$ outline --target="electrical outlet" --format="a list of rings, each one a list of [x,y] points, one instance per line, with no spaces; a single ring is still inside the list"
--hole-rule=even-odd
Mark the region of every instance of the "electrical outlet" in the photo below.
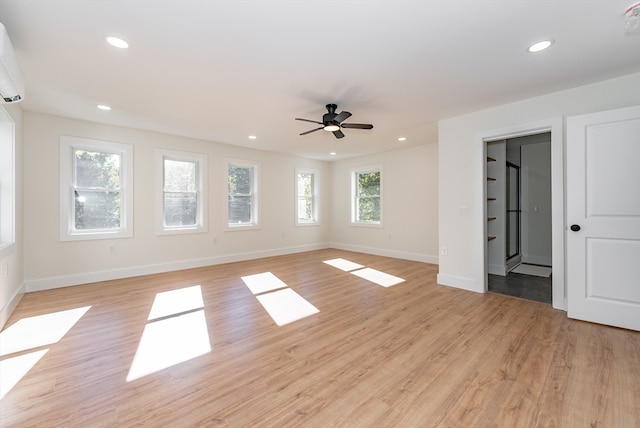
[[[441,255],[443,256],[447,256],[448,254],[448,248],[446,247],[442,247],[441,250]]]
[[[107,253],[115,253],[116,251],[116,245],[114,244],[109,244],[107,247]]]

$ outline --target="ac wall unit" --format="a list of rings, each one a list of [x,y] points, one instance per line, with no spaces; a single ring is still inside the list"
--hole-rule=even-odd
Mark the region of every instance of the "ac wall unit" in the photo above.
[[[6,29],[0,22],[0,101],[7,103],[19,102],[24,98],[25,90],[25,85],[24,78],[17,61]]]

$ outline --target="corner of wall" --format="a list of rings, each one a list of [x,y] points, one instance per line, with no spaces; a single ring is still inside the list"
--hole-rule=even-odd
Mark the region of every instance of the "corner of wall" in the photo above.
[[[25,293],[25,287],[24,282],[16,291],[12,296],[4,307],[0,311],[0,330],[2,330],[13,312],[24,295]]]

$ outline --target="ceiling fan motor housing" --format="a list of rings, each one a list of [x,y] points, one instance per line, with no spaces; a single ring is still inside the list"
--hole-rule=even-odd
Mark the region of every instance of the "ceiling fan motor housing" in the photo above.
[[[326,106],[328,113],[324,114],[323,117],[323,122],[325,126],[333,124],[334,125],[338,125],[340,124],[335,121],[334,120],[337,115],[338,114],[334,112],[337,108],[337,104],[327,104]]]

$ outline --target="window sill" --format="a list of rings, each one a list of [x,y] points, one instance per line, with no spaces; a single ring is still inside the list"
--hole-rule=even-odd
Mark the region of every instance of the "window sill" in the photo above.
[[[226,231],[233,231],[254,230],[258,230],[262,227],[258,224],[227,224]]]
[[[311,221],[307,222],[296,222],[295,225],[297,227],[304,227],[315,226],[319,226],[320,224],[320,222],[316,221]]]
[[[187,227],[183,228],[179,228],[163,229],[156,230],[156,235],[158,236],[181,235],[186,234],[190,234],[207,233],[208,231],[206,227]]]
[[[116,232],[101,232],[79,233],[60,235],[60,241],[66,242],[73,241],[99,240],[108,239],[133,238],[133,232],[125,232],[120,231]]]
[[[351,222],[350,225],[354,227],[374,228],[383,228],[383,224],[380,222]]]

